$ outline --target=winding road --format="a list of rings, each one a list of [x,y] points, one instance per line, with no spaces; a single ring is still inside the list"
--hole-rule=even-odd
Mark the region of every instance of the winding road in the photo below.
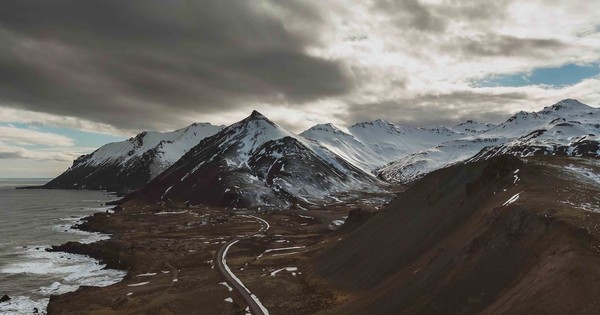
[[[232,246],[244,238],[238,238],[228,242],[222,247],[219,250],[216,257],[215,264],[228,283],[241,295],[248,305],[251,313],[255,315],[268,315],[269,312],[255,295],[251,293],[249,289],[242,283],[240,279],[236,277],[229,267],[226,262],[226,255],[231,246]],[[270,226],[267,221],[255,216],[249,215],[242,215],[245,217],[250,217],[259,220],[261,227],[258,233],[263,233],[267,231]]]

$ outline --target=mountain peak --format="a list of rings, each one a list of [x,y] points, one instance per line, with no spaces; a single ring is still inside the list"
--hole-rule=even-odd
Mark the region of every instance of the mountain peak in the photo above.
[[[310,128],[310,129],[317,130],[322,130],[337,131],[341,131],[340,128],[337,127],[331,123],[324,123],[322,124],[318,124]]]
[[[386,120],[380,119],[376,119],[378,120],[373,121],[374,123],[385,126],[394,125],[394,124]]]
[[[467,120],[463,122],[456,125],[456,126],[469,125],[474,124],[478,124],[480,123],[470,119],[468,120]]]
[[[586,109],[591,107],[587,105],[582,103],[577,100],[573,99],[565,99],[551,106],[544,108],[546,109],[550,109],[556,111],[566,108],[575,109]]]
[[[301,136],[311,138],[315,136],[315,133],[325,132],[326,133],[339,134],[343,135],[350,136],[347,132],[339,128],[333,124],[331,123],[321,123],[323,124],[318,124],[311,127],[300,134]]]
[[[564,105],[579,106],[583,105],[588,106],[584,104],[575,99],[564,99],[562,100],[556,104],[554,105]]]
[[[249,118],[254,119],[263,119],[268,120],[265,116],[256,110],[253,110]]]
[[[397,126],[396,125],[388,121],[382,119],[378,119],[373,121],[368,121],[357,123],[351,126],[350,128],[355,128],[359,127],[366,128],[366,126],[370,126],[382,128],[394,128]]]

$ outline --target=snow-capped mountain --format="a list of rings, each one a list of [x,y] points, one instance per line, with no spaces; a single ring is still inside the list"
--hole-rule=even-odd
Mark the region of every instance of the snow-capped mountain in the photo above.
[[[371,172],[389,163],[403,158],[409,155],[448,141],[466,136],[467,134],[441,126],[440,127],[420,128],[399,126],[383,120],[377,120],[370,122],[359,123],[350,127],[345,131],[331,124],[320,124],[312,127],[300,134],[307,139],[313,139],[361,169],[366,172]]]
[[[392,163],[378,170],[378,176],[382,179],[386,181],[406,183],[414,180],[432,171],[469,159],[486,147],[494,145],[503,141],[501,138],[471,137],[467,137],[446,142],[433,147],[413,154]]]
[[[600,156],[599,146],[600,138],[600,109],[592,107],[571,99],[567,99],[536,112],[520,112],[513,116],[503,123],[478,135],[449,141],[423,151],[415,153],[405,158],[392,163],[379,170],[379,175],[382,179],[401,182],[408,182],[434,170],[468,160],[486,159],[490,157],[505,154],[524,156],[538,154],[552,154]]]
[[[546,154],[556,154],[574,156],[600,156],[600,109],[583,104],[575,100],[568,99],[547,107],[537,113],[519,113],[511,118],[502,126],[502,130],[492,131],[499,134],[504,130],[520,130],[524,134],[502,144],[484,149],[475,156],[474,160],[487,158],[504,154],[523,156]]]
[[[138,197],[155,202],[168,202],[192,205],[207,204],[237,207],[303,207],[337,201],[352,192],[360,191],[369,192],[381,191],[385,185],[381,180],[391,182],[408,182],[434,170],[465,161],[485,159],[504,154],[524,156],[536,154],[556,154],[578,156],[600,156],[600,109],[568,99],[536,112],[519,112],[498,126],[470,120],[452,127],[439,126],[422,128],[399,126],[383,120],[355,124],[346,129],[329,124],[316,125],[298,135],[289,132],[255,111],[249,117],[226,128],[205,124],[196,124],[168,133],[144,132],[126,141],[108,144],[90,154],[79,157],[67,171],[46,185],[46,188],[75,188],[104,189],[122,192],[144,187],[130,198]]]
[[[317,203],[321,204],[337,200],[336,194],[352,191],[379,191],[381,183],[373,176],[362,171],[319,144],[295,135],[277,125],[255,110],[249,117],[222,130],[213,136],[204,139],[172,166],[139,191],[127,197],[157,202],[170,202],[190,205],[207,204],[236,207],[274,207],[285,208],[293,206],[310,206]]]
[[[451,127],[451,129],[457,132],[469,135],[473,135],[480,134],[496,127],[497,125],[490,123],[482,123],[471,120],[467,120],[467,121]]]
[[[177,161],[180,157],[206,137],[213,135],[223,128],[222,126],[215,126],[208,123],[195,123],[185,128],[165,133],[149,131],[143,132],[125,141],[106,144],[92,153],[81,156],[75,160],[72,166],[62,174],[44,186],[46,188],[89,189],[105,189],[111,191],[123,192],[139,188],[148,182]]]

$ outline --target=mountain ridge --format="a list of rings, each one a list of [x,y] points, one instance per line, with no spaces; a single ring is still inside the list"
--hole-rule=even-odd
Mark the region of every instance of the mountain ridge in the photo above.
[[[175,162],[187,151],[205,137],[214,134],[223,127],[207,123],[195,123],[186,127],[169,132],[162,132],[145,131],[124,141],[106,144],[93,152],[79,157],[74,161],[72,166],[63,173],[46,184],[42,188],[61,189],[103,189],[123,193],[140,187],[159,174]]]
[[[249,116],[228,126],[214,126],[208,123],[198,123],[167,133],[145,131],[123,142],[107,144],[90,154],[79,157],[67,171],[47,184],[46,188],[104,189],[124,192],[139,189],[158,177],[165,178],[186,169],[177,180],[168,185],[158,184],[159,188],[145,198],[164,203],[179,194],[178,198],[188,194],[182,192],[188,184],[196,191],[199,185],[213,192],[215,199],[189,197],[177,202],[197,204],[203,202],[225,205],[245,206],[304,207],[317,203],[319,196],[328,203],[338,199],[329,195],[351,190],[380,191],[385,185],[410,182],[434,170],[467,161],[474,161],[504,154],[523,156],[534,154],[546,154],[600,156],[600,110],[573,99],[566,99],[535,112],[520,111],[498,125],[467,120],[454,126],[410,127],[397,125],[382,119],[354,124],[347,128],[328,123],[316,124],[298,135],[286,130],[254,109]],[[295,175],[289,171],[273,172],[273,167],[285,159],[297,166]],[[326,179],[318,180],[304,174],[322,174]],[[277,160],[260,154],[259,149],[272,155],[277,155]],[[258,161],[271,161],[271,167],[266,169]],[[222,183],[219,174],[226,174],[230,182]],[[307,185],[307,190],[295,189],[294,185]],[[233,190],[244,190],[243,196],[234,195]],[[256,190],[255,197],[248,197],[252,189]],[[196,179],[194,183],[187,183],[188,177]],[[204,173],[201,181],[196,172]],[[303,182],[292,178],[304,178]]]
[[[450,141],[411,155],[402,160],[393,162],[378,170],[378,175],[385,180],[400,182],[409,182],[434,170],[469,160],[473,161],[505,154],[524,156],[531,154],[560,154],[565,155],[582,154],[595,157],[600,156],[598,145],[600,141],[600,109],[582,103],[572,99],[566,99],[535,112],[528,112],[520,111],[495,127],[475,136]]]
[[[255,110],[250,116],[223,129],[215,135],[204,139],[187,153],[176,163],[137,192],[125,198],[130,199],[138,199],[153,202],[173,202],[189,205],[208,204],[231,207],[308,207],[317,204],[319,200],[337,200],[332,194],[344,192],[352,189],[371,190],[379,191],[379,181],[373,176],[362,171],[319,144],[295,135],[277,125]]]

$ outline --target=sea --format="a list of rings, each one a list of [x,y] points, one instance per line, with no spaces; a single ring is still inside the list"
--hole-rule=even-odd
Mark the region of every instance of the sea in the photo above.
[[[72,228],[85,217],[97,212],[111,211],[109,207],[105,206],[105,202],[117,199],[114,195],[100,191],[70,190],[16,190],[17,186],[32,186],[45,184],[50,179],[0,179],[0,297],[7,294],[12,300],[0,304],[0,314],[45,314],[50,295],[76,291],[79,286],[107,286],[120,281],[125,275],[124,271],[108,269],[97,261],[87,256],[46,251],[51,245],[58,245],[71,241],[90,243],[110,238],[110,235],[86,232]]]

